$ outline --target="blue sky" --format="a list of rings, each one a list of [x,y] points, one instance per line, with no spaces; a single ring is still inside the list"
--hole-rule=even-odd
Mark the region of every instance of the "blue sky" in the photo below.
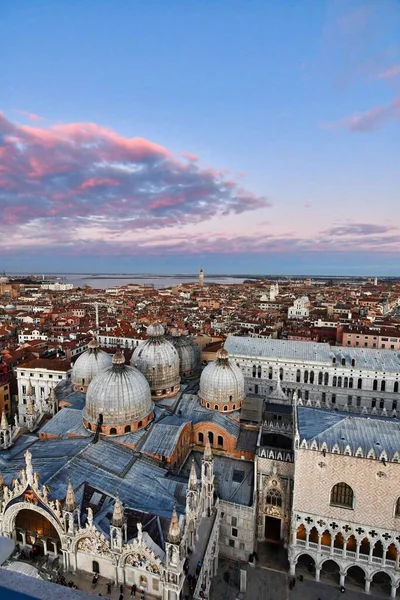
[[[9,270],[194,272],[201,264],[210,272],[398,274],[400,210],[400,4],[395,0],[356,1],[352,0],[174,1],[15,1],[2,8],[0,28],[0,188],[2,268]]]

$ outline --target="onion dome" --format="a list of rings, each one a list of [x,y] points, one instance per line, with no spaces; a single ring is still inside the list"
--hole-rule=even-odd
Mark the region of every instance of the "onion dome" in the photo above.
[[[179,371],[181,377],[186,378],[195,376],[199,374],[201,366],[201,351],[199,346],[192,337],[175,334],[169,339],[178,352],[180,364]]]
[[[79,356],[74,364],[72,371],[72,382],[74,390],[87,391],[88,385],[95,376],[111,365],[111,356],[99,348],[99,344],[96,338],[93,338],[88,345],[88,350],[83,353]]]
[[[149,383],[138,369],[125,365],[125,357],[118,350],[112,359],[112,365],[93,378],[87,389],[84,417],[84,426],[91,431],[96,431],[97,425],[101,425],[100,433],[107,435],[121,435],[144,428],[152,419],[154,415]]]
[[[159,323],[150,325],[147,329],[147,334],[149,339],[144,342],[134,349],[130,364],[140,370],[146,378],[150,386],[153,399],[160,399],[166,397],[172,397],[176,395],[180,388],[179,364],[180,364],[178,352],[171,342],[166,340],[164,336],[164,328]]]
[[[229,353],[224,349],[220,349],[217,354],[216,360],[205,367],[201,375],[200,382],[199,395],[202,406],[222,412],[227,412],[239,409],[241,406],[245,396],[244,376],[241,370],[234,362],[229,360]]]

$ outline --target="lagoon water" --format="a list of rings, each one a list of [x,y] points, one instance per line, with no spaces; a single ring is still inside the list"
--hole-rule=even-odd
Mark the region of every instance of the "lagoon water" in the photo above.
[[[130,283],[141,285],[150,285],[156,288],[166,288],[177,285],[180,283],[193,283],[198,282],[198,276],[150,276],[140,276],[130,275],[122,276],[100,275],[92,276],[85,274],[70,274],[63,277],[63,281],[69,282],[74,284],[75,288],[87,285],[97,289],[106,289],[106,288],[126,285]],[[214,277],[205,277],[205,284],[217,283],[218,284],[239,284],[243,283],[244,279],[240,278],[225,276],[218,276]]]

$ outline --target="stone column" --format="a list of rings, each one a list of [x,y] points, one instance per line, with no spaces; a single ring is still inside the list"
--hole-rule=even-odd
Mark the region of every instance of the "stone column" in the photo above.
[[[309,540],[310,532],[307,528],[306,533],[306,543],[305,548],[308,549],[309,549]]]
[[[315,576],[315,581],[319,582],[320,580],[321,567],[316,567]]]
[[[22,531],[20,531],[22,538],[22,543],[23,547],[25,547],[27,542],[26,541],[26,532]]]
[[[318,532],[318,536],[317,551],[319,554],[321,551],[322,535],[322,533]]]
[[[293,561],[290,562],[289,575],[292,577],[296,576],[295,575],[296,565],[297,564]]]
[[[344,586],[345,582],[345,574],[341,572],[340,573],[340,579],[339,584],[340,586]]]
[[[370,546],[368,560],[368,565],[371,565],[372,563],[373,551],[374,547],[374,543],[370,542]]]
[[[292,545],[295,546],[296,546],[297,542],[297,531],[296,527],[293,527],[292,532]]]
[[[365,577],[365,593],[370,593],[370,585],[372,580],[373,579]]]
[[[47,542],[47,538],[43,538],[43,543],[44,555],[46,556],[48,553]]]
[[[361,543],[361,540],[356,540],[356,563],[359,559]]]
[[[396,598],[397,587],[394,585],[391,586],[391,590],[390,597],[392,598]]]
[[[345,559],[347,555],[347,546],[348,538],[344,539],[344,540],[342,552],[342,558]]]
[[[396,556],[396,560],[395,569],[398,570],[400,569],[400,554],[397,550]]]
[[[53,546],[55,558],[56,557],[58,556],[57,543],[57,542],[51,541],[51,542]]]
[[[382,563],[382,567],[385,567],[386,565],[386,555],[388,547],[389,546],[385,546],[387,545],[383,546]]]
[[[331,534],[331,538],[330,551],[330,556],[333,556],[334,552],[334,544],[335,538],[334,534]]]

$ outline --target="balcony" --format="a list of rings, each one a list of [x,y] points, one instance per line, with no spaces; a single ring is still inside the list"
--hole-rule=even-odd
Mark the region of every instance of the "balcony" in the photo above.
[[[347,550],[343,554],[343,549],[329,546],[321,544],[319,554],[330,556],[334,561],[335,557],[349,560],[353,562],[358,562],[380,566],[386,566],[394,569],[396,565],[396,561],[388,559],[384,560],[383,558],[374,556],[370,557],[369,555],[360,552],[358,558],[356,552]],[[318,551],[318,544],[314,542],[309,542],[308,546],[308,550],[317,553]],[[306,541],[298,539],[296,541],[296,546],[307,549]]]

